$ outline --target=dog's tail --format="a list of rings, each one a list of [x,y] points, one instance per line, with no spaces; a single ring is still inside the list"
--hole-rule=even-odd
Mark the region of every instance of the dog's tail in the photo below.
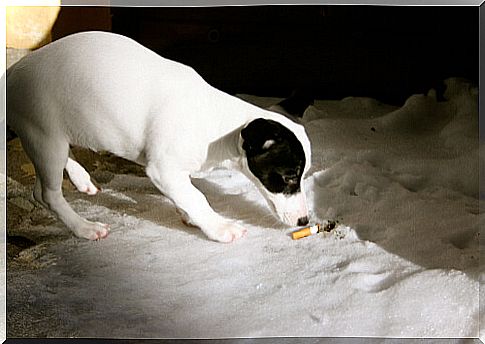
[[[6,142],[8,142],[18,137],[16,133],[8,126],[8,123],[6,126]],[[6,123],[2,122],[2,126],[5,126],[5,124]]]
[[[296,88],[292,93],[289,98],[283,100],[277,104],[279,106],[287,113],[295,117],[302,117],[307,107],[314,104],[314,100],[313,93],[309,88]]]
[[[297,123],[301,123],[300,119],[302,118],[305,111],[309,106],[314,104],[313,92],[311,92],[309,88],[299,88],[295,89],[289,97],[267,108],[269,110],[283,115],[293,121]]]

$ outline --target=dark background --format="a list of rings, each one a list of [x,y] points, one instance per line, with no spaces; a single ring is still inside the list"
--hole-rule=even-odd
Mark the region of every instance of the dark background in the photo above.
[[[349,96],[367,96],[398,105],[402,104],[411,94],[424,93],[434,86],[439,92],[443,90],[443,80],[449,77],[463,77],[478,83],[479,43],[479,8],[460,6],[329,6],[274,5],[268,6],[197,7],[115,7],[111,8],[63,7],[53,32],[54,39],[73,32],[96,29],[108,30],[131,37],[163,56],[192,66],[212,85],[229,93],[246,93],[263,96],[287,97],[296,87],[309,89],[317,99],[339,99]]]

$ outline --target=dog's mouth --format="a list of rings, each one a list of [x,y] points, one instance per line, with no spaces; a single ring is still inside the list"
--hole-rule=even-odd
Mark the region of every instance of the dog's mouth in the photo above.
[[[272,211],[276,216],[279,220],[288,225],[293,226],[303,226],[308,224],[309,220],[308,207],[307,209],[306,199],[303,193],[299,193],[294,195],[288,196],[280,194],[273,195],[268,193],[267,200],[270,207]]]

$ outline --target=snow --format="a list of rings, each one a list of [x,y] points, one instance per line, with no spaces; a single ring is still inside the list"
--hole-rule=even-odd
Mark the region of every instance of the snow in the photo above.
[[[339,221],[335,230],[294,241],[289,235],[292,230],[276,220],[255,187],[245,177],[234,171],[216,170],[204,178],[194,180],[194,184],[203,191],[215,210],[247,227],[248,236],[230,245],[208,241],[197,229],[184,226],[172,205],[143,177],[119,174],[102,188],[105,192],[93,198],[70,199],[74,209],[89,219],[111,223],[112,231],[107,239],[95,243],[70,238],[49,248],[50,262],[41,270],[25,272],[23,278],[36,280],[29,292],[35,301],[17,300],[43,306],[50,315],[58,320],[57,334],[82,337],[139,338],[202,338],[300,336],[337,337],[346,336],[413,337],[477,337],[479,302],[479,226],[485,221],[480,212],[478,185],[479,157],[477,89],[462,79],[446,79],[445,100],[437,101],[434,89],[425,95],[413,95],[400,107],[383,104],[374,99],[351,97],[340,100],[317,100],[301,118],[312,143],[313,165],[307,176],[306,191],[311,207],[311,222]],[[276,100],[240,94],[243,99],[262,106],[272,105]],[[8,290],[14,299],[20,292]]]

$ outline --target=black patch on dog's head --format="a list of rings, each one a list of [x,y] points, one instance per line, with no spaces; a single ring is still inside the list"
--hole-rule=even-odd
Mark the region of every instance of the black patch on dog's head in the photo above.
[[[301,143],[294,134],[294,133],[276,121],[268,120],[260,118],[251,122],[241,131],[241,135],[244,141],[242,147],[246,153],[249,169],[261,182],[267,190],[273,193],[293,194],[300,191],[300,184],[306,161],[304,151]]]

